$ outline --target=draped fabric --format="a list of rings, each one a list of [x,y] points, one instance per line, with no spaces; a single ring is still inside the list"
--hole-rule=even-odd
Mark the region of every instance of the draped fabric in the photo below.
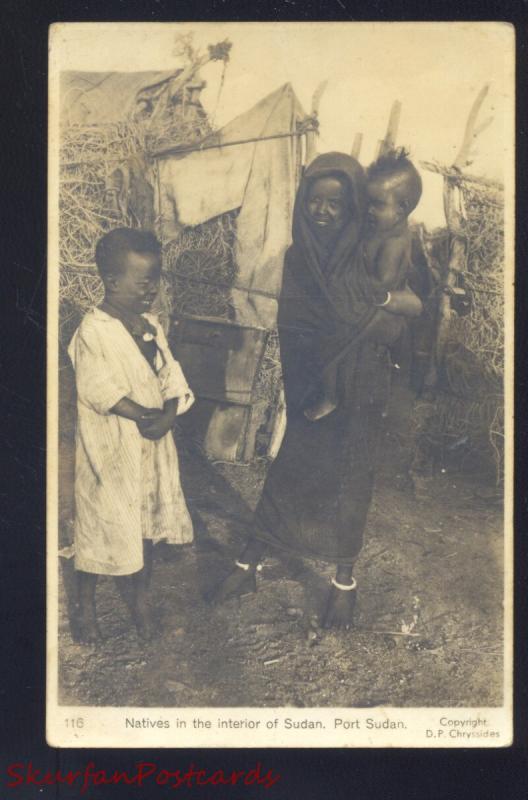
[[[371,278],[368,274],[360,242],[365,208],[365,176],[362,168],[354,158],[341,153],[329,153],[317,157],[307,170],[299,188],[294,208],[293,223],[293,243],[286,255],[278,316],[286,395],[298,395],[301,401],[311,389],[316,389],[323,371],[330,366],[347,350],[349,360],[358,357],[353,344],[360,341],[364,331],[376,312],[373,302]],[[310,220],[307,208],[307,198],[310,187],[317,178],[338,176],[347,189],[348,205],[346,222],[337,239],[329,243],[321,239]],[[293,381],[289,380],[290,352],[296,360],[302,351],[304,379],[297,373]]]
[[[360,246],[365,204],[365,180],[362,168],[352,157],[336,152],[317,157],[306,171],[296,198],[293,222],[293,243],[286,255],[278,316],[282,368],[287,408],[287,429],[277,457],[269,469],[255,518],[255,537],[264,542],[303,555],[343,564],[352,564],[360,551],[373,487],[376,455],[383,413],[388,397],[390,363],[386,348],[370,341],[363,335],[376,310],[370,295],[370,284]],[[347,187],[349,200],[347,220],[336,241],[325,246],[310,223],[306,202],[310,184],[315,178],[337,174]],[[303,412],[312,394],[317,392],[324,369],[335,360],[339,353],[337,381],[338,405],[333,413],[315,422],[306,419]]]
[[[300,137],[296,135],[298,124],[306,117],[290,84],[285,84],[244,113],[238,116],[207,140],[205,148],[186,155],[160,159],[157,163],[159,174],[159,213],[166,239],[176,238],[183,227],[200,225],[228,212],[237,210],[235,256],[237,267],[236,285],[232,291],[232,302],[236,321],[242,325],[275,328],[284,254],[291,241],[291,219],[296,187],[297,169],[300,164]]]

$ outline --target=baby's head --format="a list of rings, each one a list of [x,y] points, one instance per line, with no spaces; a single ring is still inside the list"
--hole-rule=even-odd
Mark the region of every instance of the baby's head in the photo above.
[[[158,292],[161,275],[161,246],[155,235],[149,231],[125,228],[117,228],[104,235],[97,243],[95,254],[96,265],[104,284],[106,300],[123,310],[143,313],[149,310]]]
[[[367,222],[370,232],[388,232],[404,221],[417,206],[422,193],[422,183],[419,173],[409,159],[406,151],[402,148],[398,150],[392,150],[377,159],[367,170],[367,185],[368,205]]]

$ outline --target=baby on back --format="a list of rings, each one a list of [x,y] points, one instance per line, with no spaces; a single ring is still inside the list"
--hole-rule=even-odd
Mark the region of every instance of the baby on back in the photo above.
[[[422,193],[422,182],[419,174],[403,149],[389,151],[377,159],[367,170],[367,213],[363,249],[365,269],[369,276],[375,305],[394,316],[393,325],[388,327],[385,314],[376,314],[362,333],[362,337],[385,344],[388,328],[401,331],[403,322],[397,300],[391,293],[405,289],[411,262],[411,250],[412,242],[408,222],[409,216],[418,204]],[[337,374],[340,362],[334,362],[322,375],[322,396],[316,404],[305,410],[305,415],[311,422],[325,417],[337,407]]]

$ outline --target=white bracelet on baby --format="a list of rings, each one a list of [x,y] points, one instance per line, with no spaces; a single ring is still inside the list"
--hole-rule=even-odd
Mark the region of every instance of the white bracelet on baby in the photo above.
[[[244,571],[248,571],[250,568],[252,566],[248,563],[243,563],[237,560],[235,562],[236,566],[244,570]],[[254,566],[257,572],[263,571],[262,570],[262,564],[258,564]]]
[[[385,300],[381,303],[376,303],[375,305],[378,307],[383,307],[389,304],[391,300],[391,292],[389,291],[387,291],[387,296]]]
[[[352,584],[348,585],[345,585],[337,582],[335,578],[331,578],[331,583],[337,588],[341,590],[347,591],[351,591],[357,588],[357,582],[353,577],[352,580]]]

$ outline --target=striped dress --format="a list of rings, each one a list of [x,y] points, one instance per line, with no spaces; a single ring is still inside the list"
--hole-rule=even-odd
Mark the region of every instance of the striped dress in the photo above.
[[[150,314],[144,316],[157,328],[156,341],[158,348],[155,373],[121,321],[98,308],[87,313],[72,340],[69,351],[76,375],[78,417],[76,435],[75,518],[75,569],[91,573],[111,575],[133,574],[143,568],[143,539],[164,540],[178,544],[191,543],[193,536],[192,525],[180,483],[177,451],[171,431],[155,442],[143,438],[134,422],[109,412],[120,399],[126,397],[148,408],[162,408],[165,400],[183,396],[190,391],[180,366],[173,357],[157,317]]]

